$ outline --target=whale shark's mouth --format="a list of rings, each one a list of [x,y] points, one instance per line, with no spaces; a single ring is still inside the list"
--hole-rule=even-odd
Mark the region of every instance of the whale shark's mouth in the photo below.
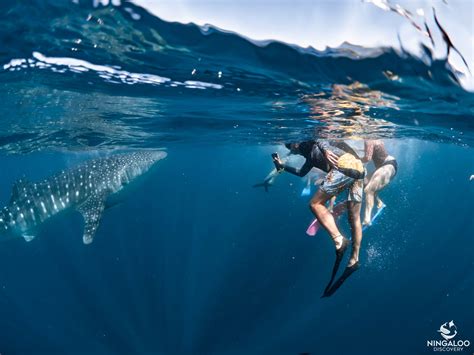
[[[157,151],[153,152],[153,157],[156,161],[161,160],[167,157],[167,152],[163,151]]]

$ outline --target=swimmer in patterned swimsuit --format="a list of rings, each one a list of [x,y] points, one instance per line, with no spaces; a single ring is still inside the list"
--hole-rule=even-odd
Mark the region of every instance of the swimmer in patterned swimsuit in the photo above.
[[[392,156],[387,154],[384,143],[382,140],[365,140],[365,155],[361,160],[366,163],[372,160],[376,169],[370,178],[364,189],[366,202],[363,223],[363,225],[370,225],[372,218],[372,212],[375,200],[377,201],[377,209],[384,207],[384,204],[378,196],[379,192],[390,183],[397,173],[398,167],[396,159]]]

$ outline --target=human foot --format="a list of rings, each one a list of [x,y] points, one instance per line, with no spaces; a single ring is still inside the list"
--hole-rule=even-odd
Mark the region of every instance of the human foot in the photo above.
[[[352,258],[348,261],[347,267],[352,267],[356,264],[360,264],[359,263],[358,259]]]
[[[338,236],[334,237],[333,238],[336,250],[338,250],[342,247],[347,247],[350,242],[348,239],[343,236],[344,235],[339,234]]]
[[[340,252],[344,253],[347,248],[350,244],[350,240],[341,235],[340,236],[335,238],[334,240],[336,249],[336,253]]]
[[[379,199],[378,201],[377,199],[377,208],[380,209],[386,206],[383,202],[383,201]]]

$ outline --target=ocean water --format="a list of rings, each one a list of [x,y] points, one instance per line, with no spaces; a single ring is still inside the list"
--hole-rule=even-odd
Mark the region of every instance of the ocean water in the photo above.
[[[348,44],[321,52],[276,42],[256,42],[216,28],[165,22],[134,5],[106,6],[50,1],[7,1],[0,3],[0,167],[1,175],[0,202],[7,206],[15,180],[38,181],[90,159],[138,150],[163,149],[169,155],[138,181],[125,189],[122,203],[105,211],[93,244],[82,244],[83,220],[74,208],[41,224],[33,241],[5,238],[0,244],[0,354],[304,354],[421,354],[434,352],[427,340],[442,340],[438,331],[444,322],[455,321],[458,339],[474,340],[473,211],[474,175],[474,95],[460,87],[456,73],[445,60],[434,60],[427,49],[422,58],[388,48],[367,49]],[[317,138],[346,139],[359,153],[364,139],[381,138],[400,166],[396,178],[379,194],[388,207],[364,234],[360,258],[362,266],[331,298],[320,298],[332,270],[334,251],[328,234],[323,231],[311,239],[304,232],[313,218],[308,208],[309,197],[300,197],[306,180],[282,173],[267,191],[252,186],[262,181],[272,168],[271,153],[287,154],[282,144]],[[351,235],[345,217],[338,220],[344,234]],[[473,344],[463,352],[473,353]]]

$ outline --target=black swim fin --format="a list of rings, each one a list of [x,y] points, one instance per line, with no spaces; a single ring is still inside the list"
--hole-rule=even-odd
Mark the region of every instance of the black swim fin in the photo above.
[[[348,278],[356,271],[360,268],[360,263],[357,261],[356,263],[349,267],[349,266],[345,269],[343,273],[339,278],[330,288],[326,289],[322,297],[328,297],[334,294],[342,285],[346,280]]]
[[[341,263],[346,250],[347,250],[350,244],[350,242],[347,238],[343,237],[342,246],[338,249],[336,249],[336,259],[334,264],[331,278],[329,282],[326,287],[322,297],[326,297],[324,296],[330,287],[334,280]]]

